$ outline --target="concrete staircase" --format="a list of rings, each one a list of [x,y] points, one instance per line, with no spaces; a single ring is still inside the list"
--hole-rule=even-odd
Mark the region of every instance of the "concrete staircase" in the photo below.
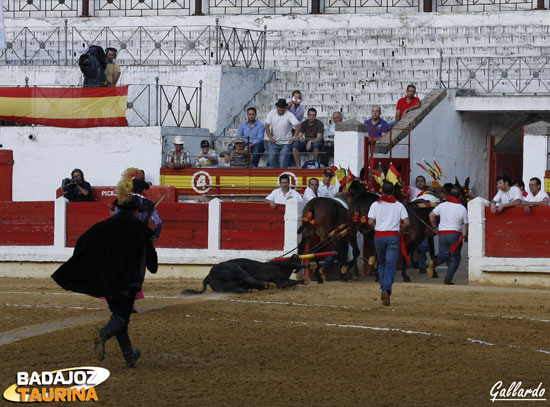
[[[440,72],[442,81],[453,83],[456,77],[463,78],[470,73],[466,66],[477,67],[483,57],[507,57],[511,60],[518,56],[540,57],[540,66],[550,52],[550,27],[546,25],[518,25],[509,26],[445,27],[441,28],[423,27],[373,29],[354,27],[343,29],[280,30],[269,31],[267,45],[266,68],[276,71],[275,77],[249,104],[258,108],[258,116],[261,121],[272,108],[278,98],[289,97],[294,89],[302,91],[304,108],[315,107],[318,112],[318,117],[328,128],[333,110],[343,112],[345,119],[363,121],[369,118],[372,105],[381,105],[383,117],[387,120],[393,120],[397,99],[403,98],[407,84],[415,84],[421,99],[434,89],[440,87]],[[229,128],[235,128],[245,117],[244,112]],[[523,77],[529,77],[532,73],[529,67],[523,67]],[[460,56],[461,63],[457,69],[456,61],[448,59]]]

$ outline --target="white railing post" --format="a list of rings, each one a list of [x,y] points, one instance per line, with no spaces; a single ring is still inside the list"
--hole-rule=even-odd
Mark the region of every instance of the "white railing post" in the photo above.
[[[54,205],[54,248],[66,248],[66,214],[67,200],[62,196],[55,200]]]
[[[284,220],[285,220],[284,239],[284,251],[286,252],[291,250],[297,247],[300,240],[298,236],[297,231],[303,221],[301,216],[302,210],[305,205],[305,202],[299,202],[295,199],[291,199],[286,201]]]
[[[215,198],[209,202],[208,215],[209,213],[208,222],[208,250],[213,251],[220,251],[221,231],[221,199]]]
[[[485,254],[485,207],[489,205],[489,201],[482,198],[475,198],[468,203],[468,218],[469,222],[468,227],[468,265],[469,279],[470,283],[480,281],[482,273],[481,269],[483,258]]]

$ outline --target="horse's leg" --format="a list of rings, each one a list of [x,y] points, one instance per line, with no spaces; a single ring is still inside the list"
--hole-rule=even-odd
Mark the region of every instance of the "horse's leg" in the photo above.
[[[402,264],[402,268],[401,272],[402,278],[404,282],[411,282],[411,280],[406,271],[407,269],[407,264],[406,259],[402,256],[401,255]],[[407,253],[411,253],[416,247],[416,246],[412,240],[406,247],[406,251]]]

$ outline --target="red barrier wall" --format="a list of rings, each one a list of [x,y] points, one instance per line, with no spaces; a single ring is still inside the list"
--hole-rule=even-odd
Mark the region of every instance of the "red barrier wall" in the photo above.
[[[0,245],[53,245],[54,237],[54,202],[1,202],[0,221]]]
[[[221,210],[221,249],[252,250],[282,250],[284,247],[284,218],[285,206],[279,206],[274,210],[268,204],[262,203],[255,204],[251,203],[228,203],[222,203]]]
[[[175,248],[208,248],[208,204],[204,203],[161,203],[157,209],[163,222],[159,241],[155,245],[156,247]]]
[[[531,214],[526,214],[522,207],[509,208],[498,214],[491,214],[490,207],[486,207],[485,215],[486,217],[485,229],[486,237],[485,256],[490,257],[521,257],[544,258],[550,257],[550,207],[531,207]]]
[[[109,208],[106,202],[84,202],[80,203],[67,203],[66,218],[66,247],[74,247],[79,236],[97,222],[99,222],[108,218],[110,214]]]
[[[155,247],[176,248],[208,248],[208,204],[161,203],[157,208],[163,223],[159,241],[155,243]],[[106,202],[93,202],[89,203],[67,203],[66,235],[66,245],[73,248],[79,236],[94,224],[109,217],[109,210]],[[151,221],[150,228],[154,227]]]

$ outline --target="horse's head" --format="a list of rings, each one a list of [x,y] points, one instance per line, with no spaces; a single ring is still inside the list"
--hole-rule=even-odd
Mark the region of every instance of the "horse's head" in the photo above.
[[[464,186],[461,185],[456,176],[455,179],[455,186],[457,186],[462,192],[460,199],[463,205],[467,207],[467,204],[473,197],[470,192],[469,188],[470,178],[468,177],[466,178]]]

